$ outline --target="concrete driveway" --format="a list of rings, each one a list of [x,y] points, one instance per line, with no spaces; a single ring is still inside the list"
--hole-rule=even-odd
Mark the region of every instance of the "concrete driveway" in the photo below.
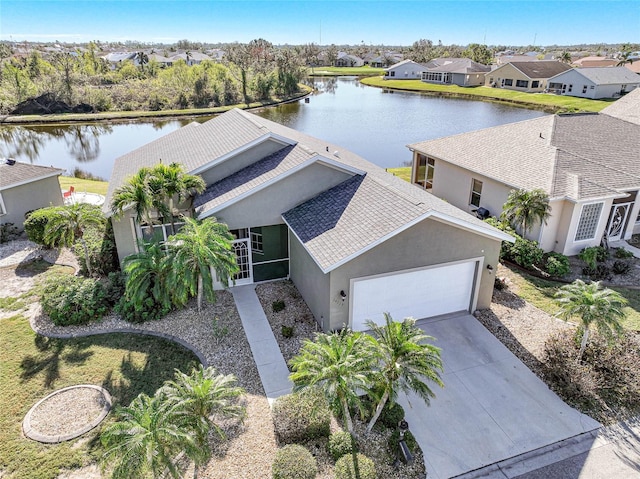
[[[450,478],[599,428],[600,424],[587,416],[568,406],[471,315],[464,314],[420,321],[416,323],[428,334],[437,338],[436,345],[442,349],[444,390],[435,386],[436,397],[428,408],[418,397],[401,395],[397,401],[404,406],[408,423],[425,455],[425,464],[429,477],[441,479]]]

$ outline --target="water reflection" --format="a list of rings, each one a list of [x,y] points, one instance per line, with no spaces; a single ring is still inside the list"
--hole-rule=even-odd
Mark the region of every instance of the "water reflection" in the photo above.
[[[72,125],[60,125],[44,126],[40,125],[20,127],[16,126],[7,126],[0,129],[0,138],[2,142],[0,146],[0,155],[7,157],[14,157],[22,160],[27,159],[32,163],[37,163],[46,145],[53,140],[60,140],[64,141],[68,155],[78,162],[83,163],[95,161],[100,155],[100,137],[113,131],[112,124],[74,124]]]

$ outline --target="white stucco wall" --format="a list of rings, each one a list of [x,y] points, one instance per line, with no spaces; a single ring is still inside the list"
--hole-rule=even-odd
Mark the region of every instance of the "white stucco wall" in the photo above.
[[[584,248],[594,246],[598,246],[604,233],[609,215],[611,210],[613,199],[606,199],[595,201],[587,201],[575,204],[573,208],[564,244],[560,242],[559,247],[563,248],[560,252],[568,256],[572,256],[577,254]],[[604,202],[595,236],[594,238],[580,241],[575,241],[576,230],[580,219],[583,205],[588,204],[596,203],[600,202]]]
[[[422,72],[425,71],[425,68],[417,63],[411,62],[399,66],[394,68],[389,68],[387,73],[385,75],[385,79],[397,79],[420,80]],[[392,77],[391,72],[395,73]]]

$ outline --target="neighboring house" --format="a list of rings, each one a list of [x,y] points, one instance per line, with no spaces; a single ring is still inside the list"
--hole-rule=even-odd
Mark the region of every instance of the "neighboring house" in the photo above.
[[[572,63],[574,66],[582,68],[601,67],[607,67],[616,66],[619,60],[598,56],[587,56],[574,61]]]
[[[496,87],[525,92],[542,92],[547,89],[547,83],[548,79],[558,74],[571,69],[569,65],[556,61],[535,61],[533,62],[511,62],[498,67],[485,75],[485,86]]]
[[[628,113],[640,111],[640,96],[635,92],[628,105],[598,114],[554,115],[409,145],[413,155],[412,182],[454,205],[472,212],[481,207],[487,209],[492,216],[499,216],[511,189],[543,189],[550,197],[551,215],[546,225],[536,225],[527,237],[538,241],[544,250],[575,256],[582,248],[599,245],[604,235],[611,241],[630,238],[634,232],[640,232],[640,156],[640,125],[629,122],[625,117]]]
[[[115,70],[122,62],[127,61],[132,61],[136,67],[139,65],[136,52],[112,52],[102,57],[109,65],[111,70]]]
[[[221,49],[213,49],[207,52],[208,56],[213,60],[217,62],[221,62],[223,60],[225,53],[225,51]]]
[[[638,61],[634,61],[631,63],[627,63],[623,66],[632,72],[636,74],[640,75],[640,60],[636,60]]]
[[[337,58],[334,66],[339,67],[359,67],[364,66],[364,60],[354,55],[348,54],[344,52],[338,52]]]
[[[175,54],[169,58],[174,62],[179,60],[183,60],[189,66],[197,65],[206,60],[212,60],[212,58],[205,54],[197,51],[192,51],[194,52],[189,52],[188,56],[186,52]]]
[[[539,61],[537,56],[528,55],[524,54],[520,55],[514,54],[506,54],[502,55],[497,55],[496,60],[497,65],[503,65],[514,62],[535,62]]]
[[[640,77],[624,67],[599,67],[595,68],[575,68],[556,75],[548,80],[548,90],[563,95],[595,99],[619,97],[640,86]]]
[[[25,218],[25,214],[34,210],[50,206],[63,206],[63,198],[58,178],[65,170],[18,162],[11,159],[3,159],[0,164],[0,224],[12,223],[22,231]]]
[[[173,60],[171,59],[156,53],[152,53],[147,55],[149,61],[154,61],[158,63],[161,67],[169,67],[173,65]]]
[[[397,80],[401,79],[414,80],[420,80],[422,77],[422,73],[427,70],[427,66],[413,61],[414,60],[407,59],[399,62],[385,69],[384,79],[390,79]]]
[[[374,68],[383,68],[401,61],[403,59],[403,55],[399,53],[393,52],[385,52],[379,55],[375,53],[369,53],[365,55],[363,59],[364,65],[368,65]]]
[[[429,68],[422,72],[421,80],[428,83],[453,84],[460,86],[477,86],[484,85],[485,81],[485,74],[491,71],[491,67],[479,63],[467,58],[439,58],[431,60],[428,64]]]
[[[640,88],[636,88],[635,90],[617,100],[602,110],[601,113],[633,123],[640,126]]]
[[[109,185],[106,205],[110,204],[114,190],[141,167],[154,165],[159,161],[181,163],[189,173],[201,175],[208,188],[193,199],[193,214],[200,219],[214,217],[227,224],[236,239],[233,244],[240,270],[235,279],[236,285],[286,278],[293,280],[324,332],[342,328],[365,329],[364,322],[368,319],[383,321],[383,311],[399,319],[410,315],[418,318],[489,307],[501,242],[511,238],[465,212],[390,174],[347,150],[238,109],[223,114],[203,124],[193,123],[116,159]],[[126,212],[123,218],[111,218],[120,260],[136,251],[136,241],[154,232],[164,238],[171,224],[140,225],[136,223],[133,212]]]

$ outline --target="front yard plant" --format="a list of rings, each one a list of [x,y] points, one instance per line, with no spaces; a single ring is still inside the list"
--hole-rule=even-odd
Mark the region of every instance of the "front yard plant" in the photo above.
[[[272,465],[272,479],[314,479],[317,475],[318,469],[316,460],[308,449],[300,445],[294,444],[288,444],[278,450],[274,461]]]
[[[336,461],[346,454],[351,454],[353,451],[357,452],[357,447],[353,436],[348,431],[337,431],[330,435],[328,443],[328,450],[332,457]]]
[[[43,311],[50,317],[54,324],[62,326],[85,324],[93,320],[99,320],[108,312],[111,306],[105,288],[100,280],[89,278],[84,278],[62,274],[51,276],[45,280],[41,300]]]
[[[282,444],[288,444],[310,440],[316,438],[329,436],[330,430],[331,414],[328,403],[324,396],[315,391],[306,391],[283,396],[277,399],[273,406],[272,415],[277,439]]]
[[[359,453],[354,454],[348,454],[343,456],[336,462],[335,469],[335,479],[352,479],[356,478],[363,479],[377,479],[377,475],[375,466],[372,460],[363,454]]]

